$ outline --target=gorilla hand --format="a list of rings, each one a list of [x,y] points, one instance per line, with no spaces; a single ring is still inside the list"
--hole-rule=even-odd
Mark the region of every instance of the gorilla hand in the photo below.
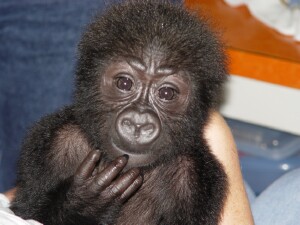
[[[112,161],[108,166],[101,171],[98,171],[97,163],[101,160],[101,153],[98,151],[91,151],[83,161],[76,172],[68,192],[67,193],[67,204],[69,204],[68,208],[73,210],[71,211],[81,214],[84,218],[104,223],[112,224],[111,218],[117,218],[117,214],[118,214],[122,205],[131,195],[135,193],[142,184],[143,179],[138,168],[133,168],[122,174],[121,173],[128,161],[128,155],[121,156]],[[98,218],[94,218],[96,214]]]

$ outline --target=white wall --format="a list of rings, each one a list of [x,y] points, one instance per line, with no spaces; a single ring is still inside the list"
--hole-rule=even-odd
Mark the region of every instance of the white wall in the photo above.
[[[295,89],[260,81],[243,77],[232,75],[225,88],[225,102],[221,108],[221,113],[227,117],[244,121],[288,132],[295,134],[300,135],[300,89]]]

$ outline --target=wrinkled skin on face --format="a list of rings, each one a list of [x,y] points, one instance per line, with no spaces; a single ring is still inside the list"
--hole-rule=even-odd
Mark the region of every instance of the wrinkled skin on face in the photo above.
[[[127,166],[144,166],[153,163],[161,153],[161,144],[164,138],[171,139],[166,135],[165,121],[169,118],[175,117],[180,118],[185,112],[188,104],[190,92],[189,83],[189,79],[183,76],[184,71],[177,71],[173,68],[162,65],[160,60],[156,53],[145,54],[143,58],[132,57],[116,60],[107,67],[101,78],[101,101],[110,103],[112,118],[110,123],[108,144],[111,151],[109,152],[113,158],[123,154],[128,154],[130,159]]]

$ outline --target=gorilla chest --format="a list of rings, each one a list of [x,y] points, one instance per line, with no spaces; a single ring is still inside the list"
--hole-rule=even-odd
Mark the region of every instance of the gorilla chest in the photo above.
[[[184,174],[182,170],[173,171],[167,167],[166,167],[155,170],[149,174],[145,174],[145,181],[143,185],[140,189],[124,206],[117,221],[117,225],[128,225],[145,224],[149,225],[168,224],[178,209],[181,204],[187,206],[192,203],[192,192],[187,184],[189,183],[190,174],[188,174],[186,170]]]

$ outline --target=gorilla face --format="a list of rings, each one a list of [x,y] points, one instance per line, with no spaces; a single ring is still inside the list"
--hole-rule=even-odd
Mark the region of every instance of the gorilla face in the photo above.
[[[111,149],[110,153],[115,157],[124,154],[128,154],[130,159],[128,166],[144,166],[152,163],[168,151],[171,142],[173,138],[168,130],[172,125],[172,120],[179,121],[186,111],[189,102],[191,91],[189,85],[190,81],[183,71],[179,71],[172,67],[162,63],[163,61],[157,52],[149,51],[141,56],[143,57],[129,56],[122,58],[116,59],[108,65],[101,77],[100,85],[101,101],[108,108],[110,108],[110,118],[104,127],[108,128],[109,132],[108,139],[104,140],[107,147]]]

